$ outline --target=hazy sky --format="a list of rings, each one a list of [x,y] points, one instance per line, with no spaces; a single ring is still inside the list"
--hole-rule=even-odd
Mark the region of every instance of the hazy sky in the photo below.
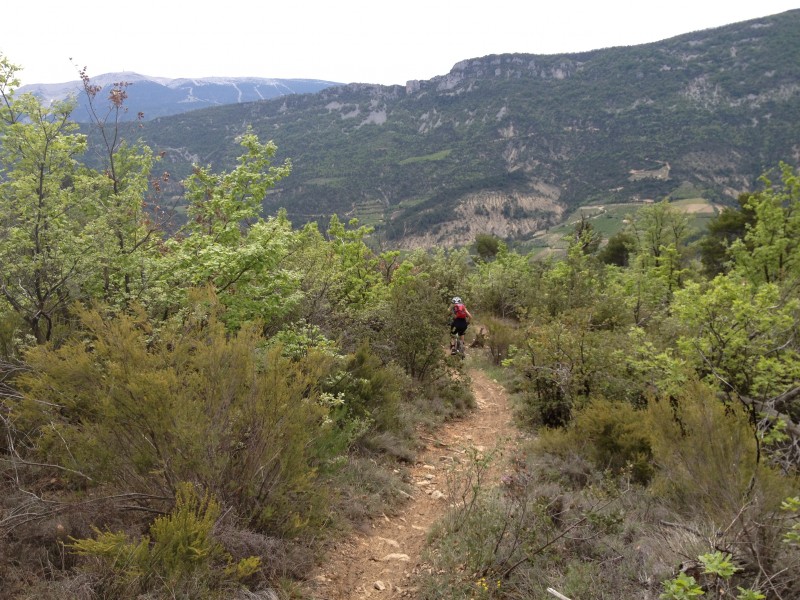
[[[30,5],[18,2],[6,11],[0,26],[0,53],[22,68],[22,83],[58,83],[77,79],[77,69],[86,66],[89,76],[125,71],[166,78],[243,76],[318,79],[346,83],[403,84],[410,79],[426,79],[445,74],[460,60],[502,53],[550,54],[647,43],[686,33],[770,15],[800,7],[800,0],[730,0],[722,3],[709,0],[667,0],[663,2],[579,0],[406,0],[394,3],[371,0],[286,0],[191,2],[142,0],[126,3],[90,0],[36,0]]]

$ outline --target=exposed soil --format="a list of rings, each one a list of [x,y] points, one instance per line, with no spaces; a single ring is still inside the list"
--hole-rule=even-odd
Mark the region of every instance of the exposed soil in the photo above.
[[[564,206],[558,202],[560,192],[558,188],[542,182],[536,182],[532,193],[520,193],[480,192],[463,197],[454,209],[452,220],[441,223],[436,229],[436,233],[407,233],[403,238],[403,248],[426,248],[458,246],[466,239],[474,239],[476,235],[488,232],[501,238],[514,237],[522,237],[546,229],[549,224],[560,221],[564,214]]]
[[[721,206],[710,203],[704,203],[694,203],[681,205],[681,210],[689,214],[707,214],[714,215],[721,211]]]
[[[465,463],[468,453],[497,452],[497,458],[491,461],[489,478],[498,479],[514,446],[521,436],[514,427],[508,397],[500,384],[492,380],[481,370],[470,368],[468,372],[478,407],[468,417],[447,423],[432,436],[422,439],[427,444],[410,471],[416,491],[397,515],[381,518],[372,523],[369,533],[358,533],[338,543],[329,556],[329,561],[311,576],[308,595],[315,600],[355,600],[365,598],[393,599],[418,597],[415,576],[428,568],[421,556],[430,527],[447,513],[449,504],[447,479],[458,474],[458,466]]]

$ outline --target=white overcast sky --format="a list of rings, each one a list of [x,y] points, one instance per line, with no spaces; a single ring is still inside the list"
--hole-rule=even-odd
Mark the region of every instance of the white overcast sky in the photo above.
[[[780,13],[800,6],[800,0],[667,0],[660,2],[609,0],[406,0],[394,3],[377,0],[224,0],[220,1],[142,0],[126,3],[91,0],[34,0],[31,5],[18,2],[4,10],[0,32],[0,54],[21,67],[21,83],[59,83],[78,79],[77,70],[85,66],[90,76],[127,70],[154,77],[226,77],[306,78],[348,83],[404,84],[411,79],[427,79],[448,73],[457,61],[493,54],[508,53],[554,54],[654,42],[686,33]]]

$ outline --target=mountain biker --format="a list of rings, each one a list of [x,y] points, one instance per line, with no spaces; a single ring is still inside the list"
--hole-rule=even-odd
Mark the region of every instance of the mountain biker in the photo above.
[[[451,308],[450,310],[452,319],[450,324],[451,330],[451,341],[450,346],[451,350],[451,354],[457,354],[456,342],[456,335],[460,338],[462,350],[464,346],[464,334],[472,317],[471,313],[467,310],[461,298],[456,296],[451,299]]]

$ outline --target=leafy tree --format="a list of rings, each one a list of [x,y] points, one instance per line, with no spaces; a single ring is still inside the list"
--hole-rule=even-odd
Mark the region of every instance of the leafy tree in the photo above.
[[[271,142],[262,144],[254,134],[248,133],[240,139],[244,151],[235,170],[229,173],[215,174],[207,168],[197,167],[186,183],[186,195],[190,220],[181,232],[165,243],[167,255],[162,262],[163,294],[164,311],[169,312],[184,305],[186,290],[211,284],[219,295],[220,301],[229,308],[225,317],[233,328],[258,318],[267,323],[286,314],[298,300],[298,275],[289,269],[282,268],[283,261],[296,249],[298,238],[284,213],[266,220],[260,217],[261,203],[269,188],[290,172],[288,161],[278,168],[270,165],[277,147]]]
[[[391,286],[385,310],[386,333],[393,356],[411,376],[420,381],[437,374],[444,361],[443,336],[447,332],[448,316],[437,290],[424,273],[401,281]]]
[[[384,288],[378,267],[379,260],[364,242],[364,238],[373,231],[368,227],[357,227],[358,220],[350,220],[350,230],[334,215],[330,220],[327,231],[327,238],[329,242],[329,252],[333,252],[334,262],[331,266],[336,278],[332,283],[330,295],[333,304],[349,310],[358,310],[374,304]]]
[[[316,223],[304,226],[297,236],[293,251],[280,266],[296,274],[298,286],[296,294],[292,298],[297,300],[289,318],[294,322],[317,327],[328,339],[334,339],[349,351],[354,351],[366,338],[375,341],[375,332],[381,328],[379,314],[387,296],[387,288],[401,272],[407,270],[395,251],[376,255],[364,241],[372,230],[368,227],[360,226],[354,219],[347,225],[334,216],[324,234],[319,231]]]
[[[574,226],[570,238],[570,242],[579,244],[581,251],[586,254],[592,254],[596,253],[602,241],[602,235],[594,229],[592,224],[582,212],[581,218]]]
[[[539,290],[540,304],[549,316],[554,317],[568,310],[580,307],[592,307],[596,302],[598,293],[600,289],[599,269],[595,268],[597,262],[585,252],[584,240],[576,239],[568,248],[566,258],[553,264],[543,273]]]
[[[501,241],[498,237],[490,234],[477,234],[475,240],[475,250],[482,260],[487,261],[492,260],[498,253]]]
[[[598,259],[605,264],[614,265],[621,267],[625,267],[629,266],[631,252],[635,245],[635,239],[632,234],[624,230],[622,230],[613,235],[609,238],[607,244],[598,252]]]
[[[249,130],[238,139],[244,153],[238,158],[238,165],[232,171],[219,174],[213,173],[209,167],[194,166],[193,174],[186,180],[186,193],[189,221],[186,227],[187,233],[205,233],[213,243],[228,244],[237,242],[243,234],[242,228],[257,221],[261,214],[262,202],[268,191],[279,180],[289,175],[292,166],[288,158],[283,165],[275,167],[271,163],[277,149],[273,142],[261,143],[256,135]]]
[[[699,373],[706,375],[725,391],[764,398],[775,396],[790,388],[800,377],[800,356],[797,352],[796,334],[800,305],[800,300],[782,298],[780,291],[775,285],[752,286],[736,272],[729,275],[721,275],[708,284],[689,283],[686,288],[676,293],[672,309],[681,326],[682,332],[677,341],[678,347]]]
[[[688,236],[688,217],[670,205],[667,199],[641,209],[631,221],[631,231],[637,241],[636,254],[641,267],[648,271],[652,270],[652,274],[663,281],[669,293],[680,286],[683,279],[686,247],[685,243]]]
[[[764,176],[765,189],[743,199],[742,220],[746,220],[744,236],[734,240],[729,251],[728,272],[705,284],[692,284],[676,295],[673,310],[682,328],[677,343],[684,356],[697,370],[729,397],[740,400],[747,408],[759,438],[769,449],[770,457],[790,469],[800,463],[800,413],[795,400],[800,390],[797,385],[800,375],[800,347],[797,342],[800,307],[797,290],[800,273],[800,248],[797,243],[800,232],[800,182],[790,166],[781,163],[782,185],[775,186]]]
[[[490,263],[478,264],[475,271],[471,277],[474,298],[481,309],[500,317],[509,317],[513,318],[521,316],[532,292],[531,287],[534,276],[534,269],[529,258],[508,249],[505,244],[501,244],[495,260]]]
[[[526,412],[531,421],[559,427],[570,421],[574,408],[582,405],[594,396],[619,397],[635,397],[636,393],[626,381],[619,355],[629,345],[624,326],[632,320],[626,314],[629,309],[624,289],[618,285],[613,276],[616,272],[609,272],[592,256],[585,254],[582,242],[578,239],[569,248],[565,259],[548,266],[541,274],[535,301],[529,307],[524,321],[526,341],[512,362],[525,373]]]
[[[706,233],[699,244],[700,252],[705,274],[712,277],[727,271],[726,263],[731,259],[729,251],[731,245],[734,241],[744,238],[747,231],[755,222],[755,215],[750,200],[750,195],[743,195],[738,198],[739,205],[738,209],[727,207],[708,223]]]
[[[85,137],[77,133],[77,126],[69,120],[74,104],[62,101],[45,108],[33,95],[14,96],[16,68],[3,59],[0,86],[3,102],[0,113],[2,144],[0,148],[0,212],[3,228],[0,242],[0,292],[7,303],[24,321],[37,342],[49,340],[58,321],[65,318],[70,302],[81,297],[88,272],[94,265],[95,245],[85,225],[94,213],[94,196],[89,192],[96,177],[81,168],[77,158],[87,150]]]
[[[762,178],[766,189],[751,196],[747,203],[754,214],[754,222],[748,228],[744,239],[738,239],[732,245],[730,251],[738,268],[753,282],[778,283],[796,282],[800,276],[800,178],[789,165],[781,162],[781,186],[774,186],[766,176]]]
[[[673,291],[680,288],[689,271],[686,267],[686,241],[688,230],[687,217],[665,201],[644,207],[637,212],[636,216],[629,219],[630,223],[624,237],[620,236],[615,242],[631,252],[630,267],[619,273],[618,282],[630,301],[625,303],[631,307],[634,322],[641,326],[659,322],[658,317],[666,312]],[[626,255],[622,248],[616,247],[621,261],[626,260]]]
[[[101,140],[91,147],[100,155],[100,167],[103,177],[97,179],[93,193],[97,199],[97,212],[90,228],[91,234],[98,244],[100,259],[95,268],[92,296],[100,299],[107,304],[125,307],[132,301],[151,304],[160,293],[156,264],[159,260],[163,233],[169,226],[167,212],[159,204],[163,184],[169,181],[169,173],[151,179],[151,174],[160,157],[155,156],[150,148],[141,142],[129,143],[123,138],[122,119],[128,109],[126,105],[128,82],[114,82],[108,91],[106,111],[101,108],[99,97],[102,88],[92,84],[85,68],[80,73],[90,115],[95,129],[99,134],[92,137]]]
[[[74,104],[69,102],[44,107],[32,95],[14,96],[14,69],[6,63],[3,91],[3,149],[0,157],[4,171],[0,199],[6,232],[0,251],[7,267],[2,274],[3,295],[10,306],[24,318],[35,338],[40,342],[50,339],[56,321],[67,317],[67,307],[74,300],[100,299],[109,305],[123,308],[133,299],[150,304],[161,288],[156,275],[161,239],[160,226],[153,221],[158,211],[147,209],[144,199],[154,188],[148,180],[156,159],[148,148],[140,144],[126,145],[118,139],[119,132],[116,128],[112,137],[102,122],[98,123],[105,141],[102,172],[87,168],[78,160],[87,153],[87,141],[70,119]],[[114,111],[122,111],[125,95],[120,83],[110,91],[109,101]],[[99,89],[90,85],[83,73],[86,93],[93,108]]]
[[[469,254],[466,248],[459,249],[437,248],[428,252],[420,250],[412,253],[407,260],[407,265],[417,273],[424,272],[430,279],[430,284],[439,291],[442,302],[449,303],[453,296],[462,296],[469,306],[477,301],[471,297],[469,278],[472,265]],[[498,248],[498,252],[508,251],[504,243],[500,242]]]

